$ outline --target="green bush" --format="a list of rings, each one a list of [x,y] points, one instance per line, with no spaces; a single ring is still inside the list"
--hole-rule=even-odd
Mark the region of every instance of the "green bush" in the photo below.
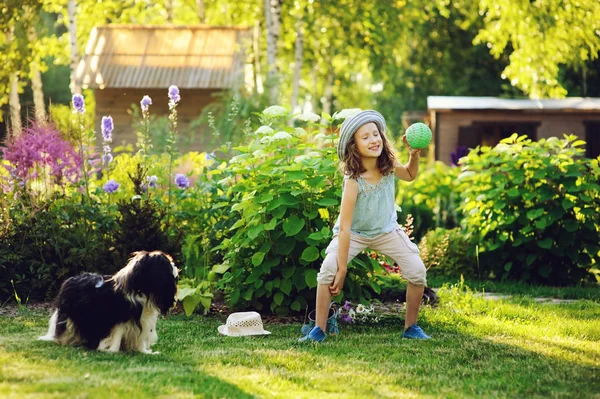
[[[436,227],[453,228],[459,225],[462,216],[459,210],[460,195],[457,189],[457,177],[460,172],[459,168],[447,166],[443,162],[437,161],[432,166],[421,169],[416,180],[407,184],[403,182],[398,186],[397,201],[401,207],[405,218],[407,214],[412,214],[414,218],[414,235],[416,240],[422,238],[426,232]]]
[[[458,277],[462,275],[467,278],[476,277],[480,277],[477,263],[476,248],[466,237],[462,229],[458,228],[448,230],[443,228],[437,228],[430,231],[425,235],[420,242],[419,247],[421,251],[421,257],[430,274],[441,275],[451,277]]]
[[[581,158],[583,151],[580,147],[585,144],[575,136],[566,136],[561,140],[555,138],[545,139],[535,142],[526,137],[514,135],[494,147],[478,147],[462,160],[464,171],[460,177],[460,188],[464,201],[462,207],[464,214],[463,227],[474,240],[479,243],[481,254],[480,259],[481,267],[487,269],[500,278],[508,278],[555,285],[573,284],[591,278],[589,270],[599,259],[600,243],[600,171],[598,160]]]
[[[87,204],[81,200],[81,196],[72,196],[56,195],[46,200],[41,201],[29,196],[27,192],[23,191],[19,200],[11,203],[8,211],[10,225],[0,233],[0,272],[3,277],[0,281],[0,298],[5,299],[13,295],[12,279],[19,295],[23,298],[42,300],[51,299],[57,292],[61,284],[66,278],[84,271],[111,274],[123,266],[122,254],[115,250],[116,244],[113,234],[117,224],[115,215],[104,211],[103,207],[96,203]]]
[[[228,185],[225,202],[213,205],[218,209],[232,204],[230,217],[234,223],[230,229],[230,235],[215,249],[223,254],[223,262],[214,269],[224,274],[218,285],[228,293],[230,305],[237,307],[251,306],[259,310],[266,307],[277,314],[286,314],[290,311],[299,311],[314,299],[317,273],[332,235],[332,228],[339,209],[341,187],[334,145],[335,135],[313,135],[302,130],[285,126],[287,113],[278,118],[263,121],[276,127],[277,132],[267,127],[261,127],[248,145],[236,147],[237,155],[229,160],[229,166],[222,170],[223,181]],[[371,297],[371,291],[378,292],[379,287],[367,278],[377,265],[366,257],[358,257],[351,265],[345,288],[346,295],[356,298]]]

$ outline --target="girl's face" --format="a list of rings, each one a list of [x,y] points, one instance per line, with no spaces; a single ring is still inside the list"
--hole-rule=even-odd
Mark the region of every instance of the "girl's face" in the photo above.
[[[364,125],[359,128],[354,135],[354,139],[357,146],[358,153],[362,157],[373,158],[377,158],[381,155],[383,148],[383,140],[377,127],[376,124],[371,122]]]

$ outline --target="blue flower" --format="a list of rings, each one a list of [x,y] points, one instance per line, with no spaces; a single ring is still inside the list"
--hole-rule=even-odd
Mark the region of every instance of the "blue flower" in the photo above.
[[[102,119],[101,125],[101,129],[104,141],[108,142],[112,141],[112,132],[114,129],[113,120],[111,116],[103,116]]]
[[[176,174],[175,181],[176,185],[180,188],[185,189],[189,187],[189,179],[183,174]]]
[[[141,101],[140,104],[141,104],[141,108],[143,112],[147,112],[149,107],[152,103],[152,98],[147,95],[145,95]]]
[[[85,112],[85,108],[84,105],[85,105],[83,96],[80,94],[74,94],[72,98],[73,107],[74,107],[76,112],[83,114]]]
[[[105,153],[102,157],[102,162],[105,166],[109,164],[113,161],[113,157],[111,153],[109,152],[107,153]]]
[[[180,93],[178,87],[174,85],[169,86],[168,95],[171,101],[175,104],[177,104],[180,100]]]
[[[149,188],[156,188],[157,186],[158,179],[156,175],[152,175],[147,177],[148,185]]]
[[[115,192],[116,191],[117,191],[120,186],[120,184],[111,179],[112,180],[107,181],[103,187],[103,188],[105,192],[110,194]]]

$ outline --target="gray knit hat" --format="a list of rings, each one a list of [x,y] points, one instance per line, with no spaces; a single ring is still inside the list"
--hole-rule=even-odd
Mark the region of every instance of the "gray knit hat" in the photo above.
[[[380,134],[384,135],[386,130],[386,123],[384,117],[379,112],[372,110],[365,110],[347,118],[342,124],[340,130],[340,138],[338,143],[337,152],[341,162],[344,158],[348,143],[358,129],[365,124],[372,122],[376,124]]]

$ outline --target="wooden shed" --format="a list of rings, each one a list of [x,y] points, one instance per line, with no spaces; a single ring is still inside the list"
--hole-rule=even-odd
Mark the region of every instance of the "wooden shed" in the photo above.
[[[451,154],[459,146],[473,148],[479,145],[495,145],[502,139],[508,137],[514,132],[527,135],[534,140],[551,137],[563,138],[563,134],[574,134],[586,141],[586,157],[596,157],[600,155],[600,98],[569,98],[553,100],[507,99],[491,97],[470,97],[430,96],[427,100],[428,107],[427,118],[434,133],[435,159],[451,164]]]
[[[152,97],[151,115],[168,116],[168,87],[175,84],[180,89],[181,101],[178,106],[178,124],[182,132],[189,129],[190,122],[198,118],[203,108],[209,103],[217,100],[215,94],[224,90],[244,85],[245,81],[247,39],[250,38],[248,29],[241,27],[218,27],[201,25],[185,26],[161,25],[113,25],[94,27],[91,33],[85,53],[77,67],[76,78],[83,88],[94,88],[96,103],[96,131],[99,136],[101,117],[111,115],[115,126],[113,138],[115,144],[135,144],[137,127],[133,126],[132,103],[139,107],[144,94]],[[184,150],[202,150],[210,144],[211,133],[199,131],[194,134],[194,140]]]

